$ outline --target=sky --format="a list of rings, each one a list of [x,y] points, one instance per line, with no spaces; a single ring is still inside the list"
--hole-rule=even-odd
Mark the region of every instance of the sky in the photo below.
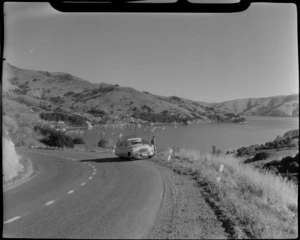
[[[64,13],[56,11],[47,3],[30,3],[6,2],[4,6],[5,19],[4,26],[4,56],[8,62],[17,67],[28,69],[69,73],[94,83],[104,82],[132,87],[140,91],[145,91],[164,96],[177,96],[197,101],[218,102],[242,98],[265,97],[298,93],[299,85],[297,33],[297,14],[296,5],[292,3],[254,3],[245,11],[237,13],[192,13],[188,14],[154,13]]]

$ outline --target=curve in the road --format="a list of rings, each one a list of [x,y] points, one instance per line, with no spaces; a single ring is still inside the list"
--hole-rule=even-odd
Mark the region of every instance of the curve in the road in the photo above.
[[[87,184],[87,182],[93,179],[93,175],[95,175],[97,170],[95,168],[93,165],[87,162],[85,163],[93,170],[92,175],[91,175],[83,182],[78,186],[73,189],[69,190],[67,193],[63,194],[62,194],[54,199],[49,201],[44,204],[40,206],[37,206],[36,209],[40,209],[39,208],[44,206],[48,206],[54,203],[62,197],[63,197],[67,194],[72,194],[78,188],[83,186]],[[40,152],[36,152],[23,150],[22,152],[25,153],[33,153],[41,155],[48,156],[56,158],[60,158],[62,159],[76,161],[76,158],[66,157],[53,154],[44,153]],[[4,224],[10,223],[19,219],[22,217],[31,213],[34,212],[35,209],[34,209],[29,212],[24,213],[22,216],[16,216],[4,221]],[[16,186],[18,186],[17,184]]]
[[[59,196],[52,200],[51,200],[40,206],[38,206],[34,209],[28,212],[27,212],[20,216],[16,216],[9,219],[3,222],[5,224],[7,224],[15,221],[21,218],[22,217],[27,215],[44,206],[48,206],[54,203],[62,197],[67,194],[73,194],[76,189],[85,185],[88,181],[92,180],[93,176],[91,176],[97,174],[96,173],[96,170],[94,166],[88,163],[86,164],[91,167],[93,171],[92,174],[86,181],[80,184],[80,186],[76,187],[75,188],[70,190],[65,194]],[[36,154],[53,157],[69,160],[76,161],[76,159],[74,158],[67,157],[61,156],[45,153],[36,152]],[[31,151],[21,151],[23,152],[32,153]]]
[[[163,193],[163,185],[158,171],[144,161],[122,162],[112,156],[106,156],[100,157],[94,154],[80,153],[73,151],[54,151],[50,154],[40,150],[28,151],[22,151],[22,154],[29,156],[38,167],[40,173],[30,181],[4,193],[4,223],[3,232],[4,236],[13,237],[54,238],[58,237],[68,238],[72,237],[89,238],[139,238],[144,236],[154,223],[155,217],[159,209]]]

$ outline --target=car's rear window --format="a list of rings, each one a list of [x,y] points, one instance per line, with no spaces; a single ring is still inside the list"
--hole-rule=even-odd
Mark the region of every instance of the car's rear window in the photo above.
[[[118,147],[125,147],[132,146],[140,144],[148,144],[150,143],[143,139],[136,139],[130,140],[126,139],[128,140],[121,140],[121,141],[119,140],[116,145]]]
[[[132,140],[127,142],[129,142],[129,144],[134,145],[141,144],[142,142],[142,140]]]

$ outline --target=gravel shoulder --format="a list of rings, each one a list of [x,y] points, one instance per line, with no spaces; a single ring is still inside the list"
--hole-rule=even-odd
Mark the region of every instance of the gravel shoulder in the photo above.
[[[154,225],[146,237],[152,239],[220,239],[228,239],[227,235],[222,227],[222,223],[218,221],[217,217],[214,212],[207,203],[202,195],[201,190],[191,176],[178,174],[171,169],[151,161],[149,164],[153,164],[160,172],[164,182],[164,193],[160,209]]]

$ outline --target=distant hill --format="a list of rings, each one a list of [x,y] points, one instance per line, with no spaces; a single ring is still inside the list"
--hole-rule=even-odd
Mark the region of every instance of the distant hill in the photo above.
[[[292,94],[294,95],[278,96],[263,98],[254,98],[240,99],[234,100],[218,103],[213,103],[209,105],[215,107],[233,112],[237,114],[246,115],[271,116],[292,116],[294,117],[299,116],[299,94]]]
[[[194,121],[205,122],[243,122],[245,119],[236,114],[231,113],[231,111],[212,106],[207,106],[207,104],[181,98],[176,96],[164,97],[145,92],[141,92],[133,88],[105,83],[95,84],[67,73],[28,70],[19,68],[5,62],[4,65],[4,80],[9,88],[4,95],[4,98],[10,101],[16,101],[30,107],[37,107],[51,111],[58,109],[63,111],[92,113],[104,117],[108,120],[133,119],[131,118],[152,122],[190,122]]]

